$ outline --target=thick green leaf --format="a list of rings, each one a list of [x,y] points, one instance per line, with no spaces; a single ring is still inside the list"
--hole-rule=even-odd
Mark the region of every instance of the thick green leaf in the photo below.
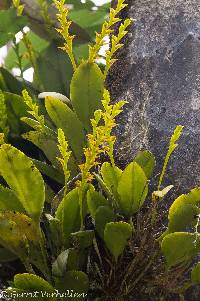
[[[74,112],[65,104],[60,100],[52,97],[46,97],[45,101],[45,105],[48,113],[50,117],[55,124],[57,128],[62,128],[65,134],[75,156],[78,160],[79,161],[82,159],[84,142],[84,135],[83,128],[81,123]]]
[[[168,231],[171,232],[183,231],[184,230],[188,227],[195,224],[197,222],[196,217],[196,215],[200,214],[200,209],[196,206],[200,204],[200,188],[195,188],[190,192],[186,195],[184,194],[180,196],[174,201],[169,210],[168,220],[169,219]]]
[[[34,94],[38,94],[38,90],[33,86],[33,84],[28,81],[24,80],[18,79],[13,75],[6,69],[2,67],[0,67],[0,85],[1,87],[3,83],[4,85],[4,87],[2,87],[2,90],[6,92],[9,92],[15,94],[21,95],[23,89],[26,89],[29,93]],[[23,104],[24,106],[25,108],[25,104]]]
[[[143,204],[147,195],[148,191],[148,185],[147,178],[144,172],[140,166],[135,162],[132,162],[126,167],[121,176],[119,180],[118,186],[119,202],[120,208],[123,213],[127,215],[131,215],[137,212]]]
[[[21,93],[24,88],[23,83],[18,80],[8,71],[5,68],[1,67],[0,66],[0,71],[2,75],[7,87],[8,87],[8,92],[14,93],[17,94],[21,94]]]
[[[31,131],[22,135],[23,138],[33,143],[34,144],[43,151],[48,160],[53,164],[56,168],[61,169],[60,164],[56,158],[59,156],[59,152],[56,139],[50,136],[45,133],[37,131]]]
[[[47,176],[57,182],[61,184],[62,185],[64,185],[64,175],[60,172],[54,167],[49,165],[44,162],[34,159],[32,159],[32,160],[34,164],[39,170],[41,173]]]
[[[27,292],[30,292],[39,291],[38,297],[38,301],[43,299],[44,300],[48,300],[52,301],[56,300],[56,297],[49,297],[49,298],[44,294],[45,292],[50,294],[54,293],[54,288],[46,281],[42,278],[36,275],[32,274],[25,273],[23,274],[19,274],[15,275],[14,280],[14,284],[16,288],[21,289]],[[42,296],[41,292],[43,292],[44,299]]]
[[[63,235],[64,243],[65,247],[68,248],[69,246],[69,240],[70,234],[79,230],[80,228],[80,212],[79,197],[78,188],[75,188],[66,195],[60,204],[56,212],[56,216],[60,221],[61,219]]]
[[[89,211],[92,217],[95,218],[96,211],[100,206],[104,206],[108,205],[108,201],[106,200],[102,194],[94,190],[94,188],[90,188],[87,193],[87,202]]]
[[[40,130],[41,125],[40,124],[37,120],[27,117],[22,117],[21,120],[22,121],[28,125],[29,126],[36,130]],[[49,127],[45,125],[44,126],[45,133],[51,137],[55,137],[56,136],[56,132]]]
[[[75,72],[72,79],[70,87],[70,98],[77,115],[84,126],[86,130],[90,131],[90,120],[93,116],[95,110],[101,108],[101,101],[103,93],[104,86],[104,82],[103,75],[99,67],[94,63],[83,62],[79,66]]]
[[[151,152],[147,151],[142,151],[138,153],[135,158],[134,161],[138,163],[141,167],[145,173],[147,178],[149,179],[151,176],[155,167],[156,161],[155,163],[155,158]]]
[[[26,156],[22,152],[8,144],[3,144],[0,149],[0,172],[3,177],[13,191],[15,191],[17,197],[26,211],[34,220],[38,221],[42,212],[45,199],[45,191],[44,182],[40,173],[33,164],[31,160]]]
[[[17,229],[19,233],[19,237],[21,234],[21,238],[24,234],[28,240],[33,241],[37,241],[39,236],[38,232],[37,232],[35,224],[31,218],[26,215],[25,214],[14,211],[2,211],[4,212],[0,212],[0,220],[3,227],[4,220],[9,221],[10,221],[15,225],[17,226]],[[3,237],[2,233],[1,236]],[[12,231],[11,228],[10,231]]]
[[[73,243],[74,248],[85,249],[91,246],[93,242],[94,236],[94,231],[92,230],[86,230],[84,231],[80,231],[73,233],[71,233],[72,245]]]
[[[64,251],[58,256],[56,260],[52,265],[52,274],[56,277],[63,277],[67,270],[74,270],[79,268],[79,260],[78,253],[76,249],[71,248]]]
[[[25,212],[25,210],[14,192],[10,189],[2,186],[0,184],[0,211],[7,210],[12,211]]]
[[[200,252],[200,237],[193,233],[181,232],[175,232],[167,235],[166,235],[162,241],[161,248],[166,260],[168,268],[169,267],[174,266],[180,263],[190,261],[194,256]]]
[[[114,257],[117,262],[118,258],[123,252],[127,244],[127,242],[130,238],[132,234],[133,230],[129,223],[121,222],[110,222],[112,223],[107,223],[105,228],[104,235],[104,239],[107,247],[110,251]]]
[[[13,8],[11,8],[7,10],[1,10],[0,13],[0,21],[1,19],[0,26],[0,47],[4,46],[8,42],[13,39],[14,35],[19,31],[26,25],[27,25],[27,20],[26,18],[21,16],[19,17],[18,17],[15,9]]]
[[[26,116],[27,116],[27,109],[22,97],[18,95],[12,93],[6,92],[4,92],[4,95],[6,103],[7,108],[8,122],[9,127],[12,134],[19,135],[27,129],[27,126],[23,124],[20,120],[21,117]]]
[[[95,228],[102,239],[104,239],[104,233],[105,227],[107,223],[112,222],[115,220],[115,215],[113,211],[110,207],[106,206],[101,206],[97,208],[95,215]]]
[[[49,214],[45,214],[46,219],[47,217],[48,223],[48,229],[46,234],[47,236],[47,238],[51,246],[52,256],[57,257],[60,252],[60,251],[62,248],[62,235],[61,222],[56,218],[55,218]]]
[[[6,249],[7,249],[15,255],[22,259],[22,260],[28,257],[27,241],[26,236],[22,234],[22,233],[19,229],[16,223],[15,223],[11,220],[7,220],[1,213],[0,215],[0,245]]]
[[[60,279],[56,279],[56,287],[59,291],[67,293],[66,294],[66,298],[63,299],[65,300],[81,301],[85,300],[89,286],[89,282],[88,277],[84,272],[80,271],[69,271],[65,273],[65,275]],[[67,294],[68,290],[69,292],[73,291],[74,293],[70,298],[71,293]]]
[[[28,243],[31,242],[38,244],[39,237],[38,232],[35,226],[35,223],[33,223],[32,219],[25,215],[17,212],[7,211],[3,211],[5,212],[0,212],[0,243],[4,248],[8,249],[17,256],[21,258],[23,262],[26,262],[28,258]]]
[[[115,198],[119,198],[118,197],[117,189],[119,180],[122,173],[122,170],[120,169],[116,166],[113,167],[110,163],[106,162],[104,162],[101,168],[101,173],[104,181],[107,187],[108,187],[115,197]]]
[[[191,280],[193,284],[199,284],[200,282],[200,262],[196,264],[193,268],[191,272]]]

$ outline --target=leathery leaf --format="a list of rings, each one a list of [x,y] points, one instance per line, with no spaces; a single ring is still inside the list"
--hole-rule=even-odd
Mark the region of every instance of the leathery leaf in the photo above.
[[[104,86],[104,82],[103,75],[100,69],[97,64],[93,63],[83,62],[79,66],[75,72],[72,79],[70,87],[70,97],[74,109],[81,122],[83,123],[85,129],[89,131],[91,127],[90,123],[90,119],[93,118],[94,111],[101,108],[101,101],[103,93]]]
[[[0,212],[0,244],[6,248],[7,248],[16,255],[23,259],[27,257],[28,251],[27,249],[28,245],[28,241],[36,242],[37,243],[39,238],[37,228],[36,230],[35,224],[31,218],[19,212],[6,211],[4,212]]]
[[[14,211],[25,212],[25,210],[20,202],[17,197],[15,193],[10,189],[1,185],[0,186],[0,211],[9,210]]]
[[[75,113],[64,103],[60,100],[49,96],[45,98],[45,105],[48,113],[50,117],[56,126],[58,128],[62,128],[66,136],[72,150],[76,158],[80,161],[82,157],[83,153],[84,139],[84,130],[82,125],[80,121],[77,117]]]
[[[22,273],[24,274],[19,274],[15,275],[14,280],[14,284],[17,290],[18,289],[23,290],[26,292],[33,292],[37,291],[39,292],[37,300],[47,300],[54,301],[57,299],[55,295],[53,297],[53,293],[56,291],[54,289],[47,281],[40,277],[36,275],[27,273]],[[43,292],[43,294],[40,293]]]
[[[168,267],[174,266],[180,263],[187,262],[189,261],[196,255],[200,252],[200,237],[194,233],[180,232],[176,232],[166,235],[163,239],[161,245],[161,249],[165,257],[167,264]]]
[[[122,173],[122,170],[120,169],[116,166],[113,167],[110,163],[106,162],[105,161],[102,165],[101,169],[101,173],[103,178],[103,180],[106,185],[116,198],[118,198],[117,189],[119,180]]]
[[[126,167],[124,171],[123,171],[118,183],[119,204],[120,208],[123,213],[127,215],[131,215],[137,212],[143,204],[147,195],[148,191],[148,183],[147,178],[143,170],[136,162],[132,162]]]
[[[86,295],[89,287],[89,282],[88,277],[84,272],[80,271],[73,270],[71,271],[67,271],[64,276],[60,279],[56,279],[56,287],[59,291],[64,292],[65,292],[67,296],[65,300],[82,301],[85,300]]]
[[[200,188],[196,188],[192,190],[187,194],[184,194],[180,196],[174,201],[169,210],[169,214],[168,217],[169,221],[168,230],[169,232],[182,231],[186,229],[186,227],[193,226],[196,224],[197,220],[197,215],[200,214],[200,209],[198,206],[200,203]]]
[[[45,188],[43,179],[40,173],[29,158],[23,153],[14,147],[8,144],[3,144],[0,149],[0,172],[3,177],[12,190],[15,192],[17,197],[26,211],[28,215],[38,222],[40,218],[42,212],[45,199]]]
[[[133,230],[130,224],[123,222],[109,222],[111,223],[107,223],[104,232],[104,240],[106,244],[106,245],[114,257],[116,262],[118,258],[123,252],[125,247],[126,247],[128,239],[131,237]]]
[[[95,191],[94,187],[90,186],[90,187],[87,193],[87,203],[89,211],[92,217],[95,218],[96,210],[101,206],[105,206],[109,205],[108,199],[107,201],[102,194],[96,191]]]
[[[146,150],[144,151],[140,151],[136,156],[134,160],[136,162],[141,166],[145,173],[148,179],[150,178],[152,174],[156,164],[155,159],[155,158],[152,153]]]
[[[70,234],[79,230],[80,228],[80,212],[79,197],[78,188],[75,188],[66,195],[63,199],[58,208],[56,212],[56,218],[57,218],[61,221],[61,225],[63,234],[64,243],[65,247],[69,247],[69,242]]]

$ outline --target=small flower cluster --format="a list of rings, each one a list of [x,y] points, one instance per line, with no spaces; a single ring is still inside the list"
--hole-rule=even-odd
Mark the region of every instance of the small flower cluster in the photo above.
[[[65,135],[62,129],[60,127],[58,130],[58,147],[61,155],[61,159],[60,157],[57,157],[57,160],[61,163],[63,170],[65,178],[65,194],[67,191],[67,183],[69,179],[70,175],[70,171],[68,169],[68,163],[71,155],[71,151],[67,150],[69,149],[68,143],[65,137]]]
[[[24,101],[26,104],[31,110],[27,112],[31,115],[38,121],[39,125],[39,130],[45,131],[44,130],[45,128],[44,117],[43,115],[39,115],[39,106],[34,102],[33,101],[29,94],[28,94],[27,90],[23,90],[22,93]]]
[[[102,29],[101,33],[96,33],[96,40],[94,45],[93,46],[89,46],[89,62],[94,62],[98,55],[100,49],[104,44],[105,38],[110,35],[113,31],[112,26],[121,20],[120,18],[116,17],[119,12],[127,6],[127,4],[123,3],[126,1],[124,0],[118,0],[118,1],[117,5],[115,9],[112,8],[111,7],[109,16],[108,21],[105,21],[102,27]]]
[[[116,35],[118,36],[112,35],[111,42],[111,49],[106,51],[106,64],[104,73],[104,77],[106,77],[108,72],[111,67],[117,60],[118,59],[113,58],[113,56],[116,52],[119,49],[124,45],[121,43],[120,42],[124,36],[128,33],[127,28],[132,22],[133,21],[129,18],[128,18],[121,24],[119,28],[118,35]]]
[[[55,5],[59,12],[57,15],[57,18],[60,24],[60,28],[55,29],[61,34],[61,35],[64,39],[65,40],[64,47],[59,47],[67,53],[71,61],[74,71],[76,70],[76,64],[75,59],[73,54],[72,43],[73,45],[73,40],[75,37],[74,35],[70,35],[69,30],[70,27],[72,22],[67,19],[68,15],[68,11],[69,12],[65,5],[65,0],[54,0]]]
[[[85,163],[79,165],[82,175],[82,184],[89,182],[93,179],[93,175],[91,173],[91,169],[100,163],[98,161],[100,154],[105,153],[109,156],[111,162],[114,166],[113,149],[116,138],[111,133],[116,124],[115,120],[116,116],[120,114],[122,108],[126,102],[124,101],[120,101],[115,104],[114,105],[110,104],[110,95],[108,91],[104,89],[104,99],[102,100],[103,108],[105,110],[96,110],[94,114],[94,119],[91,119],[92,129],[92,133],[88,135],[88,147],[84,149]]]
[[[13,0],[12,3],[13,1],[13,5],[17,10],[17,15],[20,16],[22,15],[24,9],[24,5],[22,4],[20,4],[20,0]]]

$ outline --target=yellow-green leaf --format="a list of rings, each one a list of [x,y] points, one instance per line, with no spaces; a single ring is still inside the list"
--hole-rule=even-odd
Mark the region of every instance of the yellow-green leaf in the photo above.
[[[80,228],[80,212],[79,197],[78,188],[75,188],[66,195],[63,199],[58,208],[56,212],[56,216],[61,222],[63,234],[64,243],[65,247],[69,247],[69,240],[70,234],[79,230]]]
[[[106,185],[117,199],[117,192],[118,182],[123,171],[116,166],[113,167],[110,163],[106,162],[105,161],[102,165],[101,169],[101,173],[104,181]]]
[[[30,159],[23,153],[14,147],[7,144],[3,144],[0,149],[0,172],[3,177],[7,183],[14,192],[29,216],[33,218],[35,221],[39,221],[43,209],[45,198],[45,188],[43,179],[40,173],[36,168]]]
[[[115,215],[112,209],[113,208],[111,208],[107,206],[101,206],[97,208],[95,215],[95,228],[102,239],[104,239],[104,233],[105,227],[107,223],[112,222],[115,220]]]
[[[45,101],[45,105],[48,113],[50,117],[56,126],[57,128],[61,128],[64,132],[66,136],[72,150],[76,158],[80,161],[82,157],[83,153],[84,139],[84,130],[82,125],[80,121],[77,117],[75,113],[64,103],[60,100],[56,98],[50,97],[46,97]]]
[[[127,244],[127,242],[130,238],[133,230],[130,224],[123,222],[109,222],[111,223],[107,223],[104,232],[104,240],[106,244],[106,245],[114,257],[117,262],[118,257],[122,254]]]
[[[118,193],[120,197],[119,200],[119,205],[122,212],[127,215],[131,215],[137,212],[142,205],[147,195],[148,191],[148,185],[147,178],[144,172],[140,166],[135,162],[132,162],[126,167],[121,176],[119,180],[118,187]]]
[[[169,221],[168,230],[169,232],[182,231],[186,229],[186,228],[195,224],[197,220],[196,219],[196,215],[200,214],[200,208],[196,205],[200,204],[200,188],[196,188],[192,190],[188,194],[184,194],[180,196],[174,201],[169,210],[169,214],[168,217]]]
[[[23,262],[27,260],[30,252],[29,244],[33,243],[34,245],[38,245],[39,235],[34,222],[27,216],[23,214],[16,212],[9,211],[5,211],[0,213],[0,244],[5,248],[9,250],[17,256],[21,258]]]
[[[189,261],[196,255],[200,252],[200,236],[193,233],[181,232],[175,232],[169,234],[164,237],[162,241],[161,248],[166,260],[168,268],[169,267],[174,266],[180,263]]]
[[[65,273],[65,275],[60,279],[56,279],[56,287],[59,291],[64,292],[66,293],[66,297],[65,300],[78,301],[82,301],[86,299],[87,292],[89,288],[89,282],[88,277],[84,272],[80,271],[76,271],[72,270]],[[68,291],[74,291],[72,292],[77,293],[70,297],[70,294],[67,294]]]
[[[83,124],[84,128],[89,131],[91,127],[90,124],[90,119],[93,118],[94,111],[101,108],[101,101],[103,94],[104,86],[104,82],[103,75],[100,69],[96,63],[82,62],[79,66],[74,73],[71,83],[70,88],[70,98],[72,102],[73,108],[75,109],[76,113],[80,120]]]
[[[14,192],[10,189],[1,185],[0,186],[0,211],[8,210],[12,211],[25,212],[25,210]]]
[[[87,194],[87,203],[89,211],[92,217],[95,218],[96,210],[101,206],[105,206],[109,204],[107,200],[106,200],[102,194],[94,190],[95,189],[91,187],[88,191]]]
[[[33,292],[37,291],[39,292],[38,296],[38,300],[44,300],[55,301],[56,299],[57,298],[52,296],[48,297],[47,295],[49,292],[49,295],[55,292],[54,288],[45,280],[37,275],[25,273],[23,274],[19,274],[15,275],[14,280],[14,284],[17,289],[19,289],[23,290],[27,292]],[[42,293],[43,291],[43,299],[42,296],[41,291]]]
[[[155,158],[152,153],[146,150],[147,151],[142,151],[137,154],[134,160],[136,162],[139,164],[145,173],[148,179],[150,178],[152,174],[155,167],[156,161],[155,163]]]

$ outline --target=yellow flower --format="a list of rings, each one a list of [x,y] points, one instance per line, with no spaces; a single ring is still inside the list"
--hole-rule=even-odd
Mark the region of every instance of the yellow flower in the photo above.
[[[95,111],[94,115],[94,119],[91,120],[92,128],[92,133],[87,135],[88,141],[88,147],[84,149],[85,162],[79,166],[82,174],[82,183],[83,187],[87,182],[89,182],[93,179],[93,175],[91,173],[91,169],[95,166],[99,164],[98,160],[101,153],[104,153],[108,155],[112,164],[114,165],[113,151],[116,138],[111,133],[113,129],[116,125],[115,119],[118,114],[123,110],[121,110],[123,106],[126,102],[124,101],[120,101],[114,105],[110,104],[110,95],[108,91],[104,89],[104,99],[102,100],[103,108],[105,109]]]

